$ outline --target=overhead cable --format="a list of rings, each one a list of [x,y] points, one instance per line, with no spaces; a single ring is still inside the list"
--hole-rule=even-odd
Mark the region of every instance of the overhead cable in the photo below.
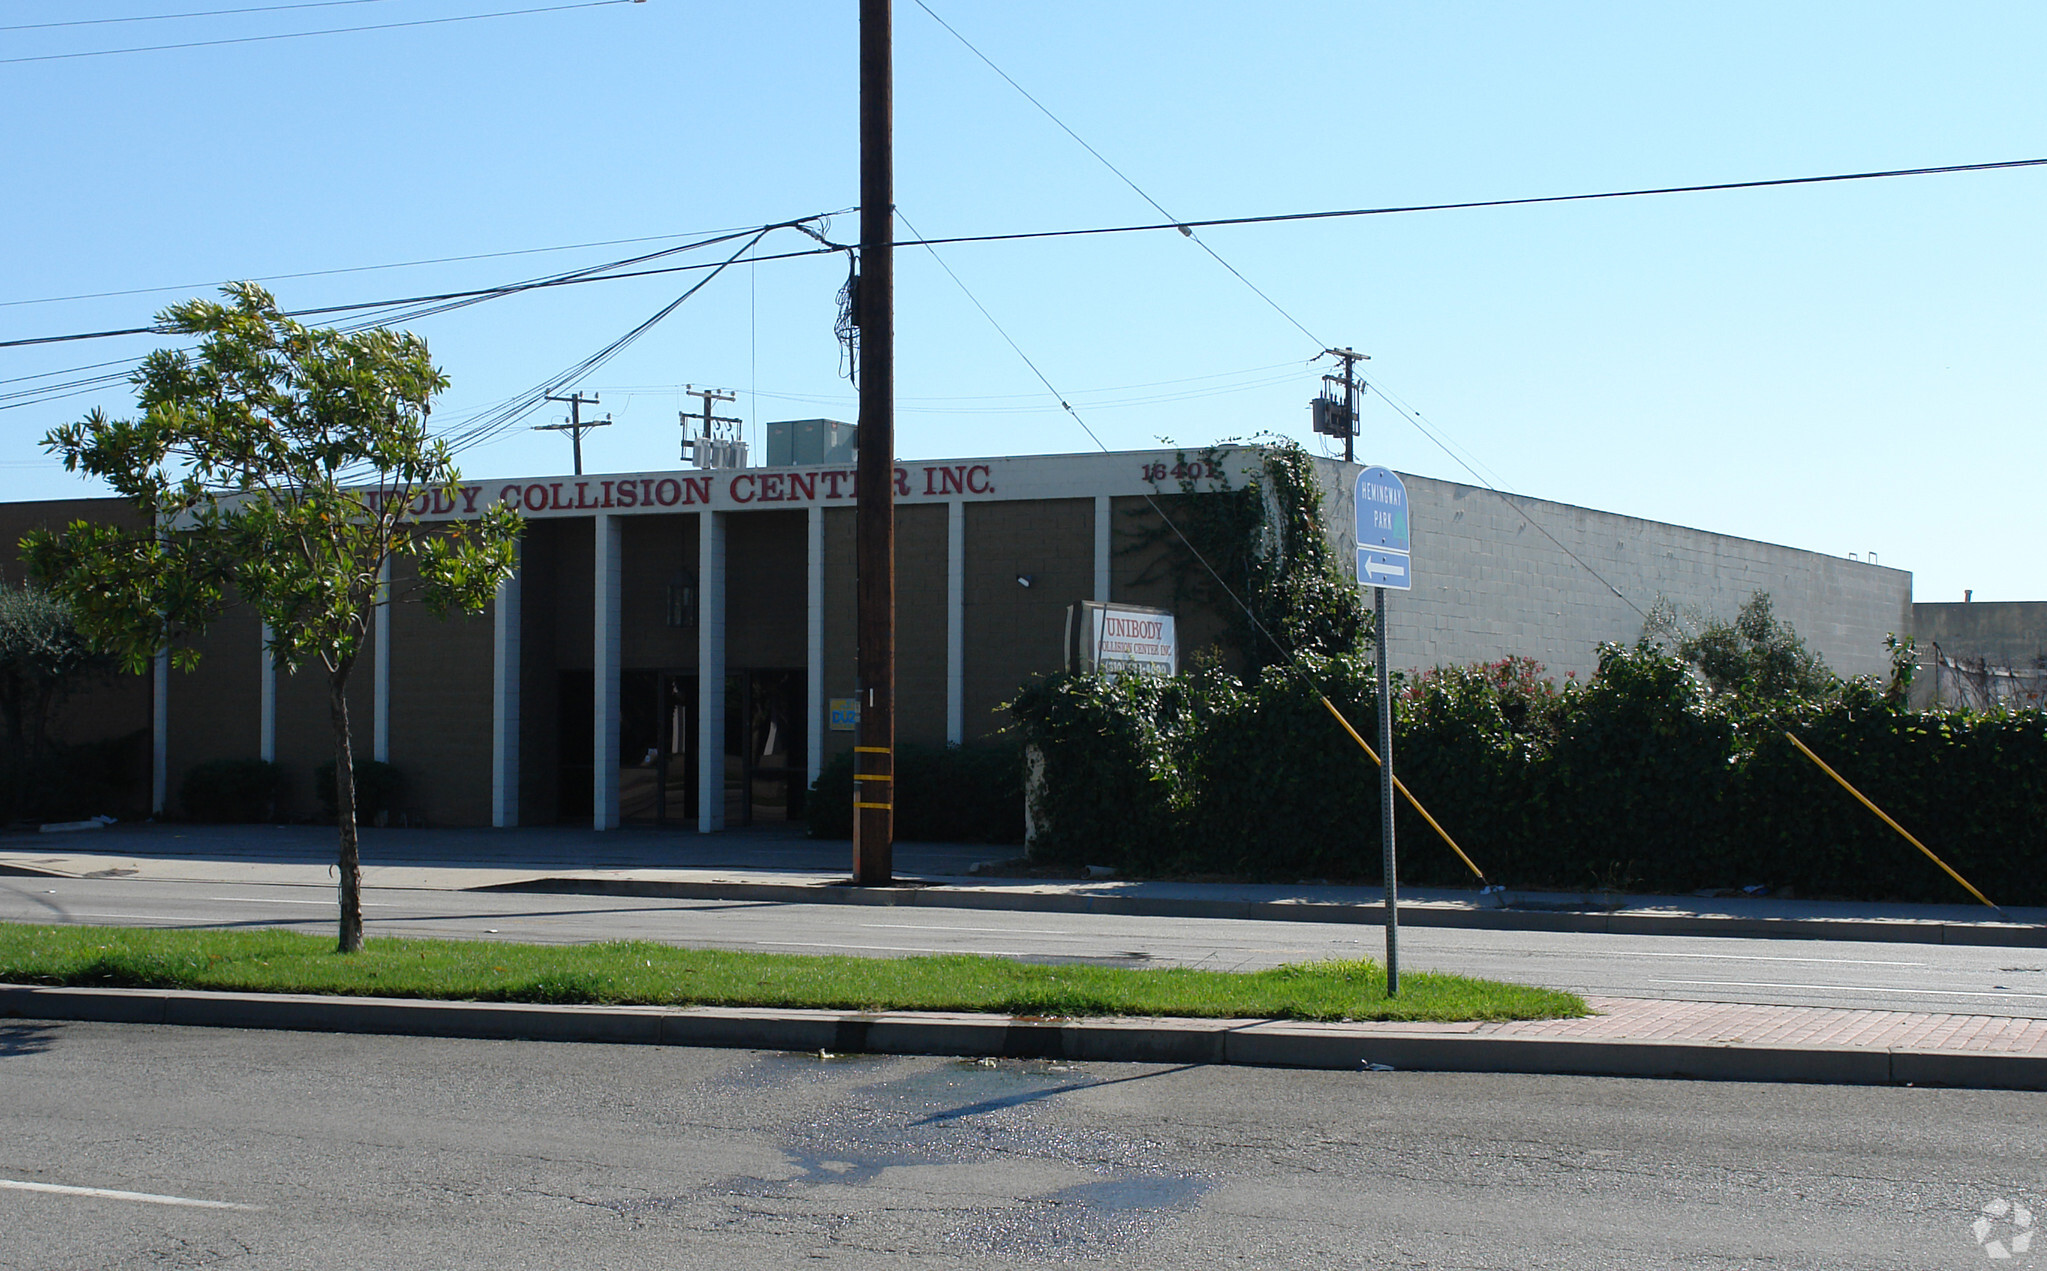
[[[456,453],[488,443],[516,428],[521,421],[553,393],[596,370],[648,332],[745,255],[773,229],[787,227],[778,225],[759,229],[730,256],[717,264],[706,276],[616,340],[532,388],[466,420],[456,432],[442,435]]]
[[[1311,340],[1319,350],[1328,346],[1274,299],[1196,235],[1189,224],[1176,217],[1034,95],[1025,88],[922,0],[913,0],[921,9],[978,58],[1162,216],[1167,217],[1179,231]]]
[[[1241,225],[1268,224],[1439,211],[1518,206],[1870,180],[1895,177],[1943,175],[2047,166],[2047,157],[1989,163],[1940,166],[1728,183],[1650,188],[1569,195],[1426,204],[1119,225],[1086,228],[956,236],[898,241],[897,247],[910,247],[1023,241]],[[157,326],[136,327],[0,341],[0,348],[163,333]],[[295,311],[293,317],[375,308],[402,303],[494,294],[500,289],[488,288],[392,301],[379,301]],[[531,283],[527,286],[553,286],[617,280],[709,268],[705,265],[683,265]],[[819,247],[756,257],[762,262],[838,253],[843,246]]]
[[[640,0],[580,0],[576,3],[359,26],[206,40],[157,45],[2,58],[0,65],[28,63],[267,42],[343,34],[428,26],[644,2]]]
[[[388,2],[388,0],[301,0],[295,3],[195,12],[164,14],[150,14],[0,26],[0,32],[17,31],[202,18]]]
[[[1151,509],[1214,581],[1223,594],[1242,611],[1254,629],[1280,654],[1284,666],[1318,699],[1376,766],[1384,761],[1347,720],[1299,660],[1297,652],[1281,642],[1194,543],[1149,491],[1141,495]],[[1111,453],[1103,440],[935,250],[927,244],[920,244],[1013,350],[1102,452]],[[1490,886],[1490,879],[1395,775],[1392,784],[1484,885]],[[911,226],[898,208],[896,216]]]
[[[1314,343],[1319,350],[1329,346],[1296,317],[1192,232],[1189,223],[1182,222],[1062,119],[921,0],[913,1],[943,28],[1154,209],[1174,222],[1175,227]],[[1636,613],[1646,617],[1640,606],[1535,520],[1498,483],[1481,473],[1474,457],[1468,457],[1461,446],[1453,447],[1446,435],[1422,416],[1421,412],[1399,401],[1369,382],[1361,386],[1375,392],[1417,430],[1473,478],[1513,510]],[[1527,203],[1625,197],[1632,194],[1680,192],[1675,189],[1494,201],[1483,204],[1439,205],[1443,208],[1454,206],[1503,206]],[[1905,175],[1903,171],[1833,177],[1744,183],[1740,186],[1683,187],[1687,191],[1831,180],[1860,179],[1882,175]],[[1328,213],[1324,216],[1377,214],[1362,210],[1352,213]],[[1999,166],[2023,166],[2047,161],[2034,160]],[[1424,209],[1383,209],[1379,211]]]
[[[198,289],[223,286],[232,281],[251,281],[264,283],[348,274],[578,250],[746,232],[758,227],[726,227],[718,229],[651,235],[532,248],[515,249],[347,267],[341,267],[253,277],[243,280],[217,280],[172,286],[160,286],[17,300],[0,301],[0,307],[15,307],[147,294],[190,291]],[[858,209],[842,209],[836,216]]]
[[[1233,226],[1286,223],[1418,213],[1609,200],[1629,198],[1853,182],[1904,177],[1961,174],[2047,166],[2047,157],[2017,160],[1868,171],[1785,178],[1629,189],[1575,194],[1372,207],[1118,225],[1075,229],[972,235],[900,242],[896,246],[938,246],[973,243],[1016,241]]]
[[[295,318],[319,317],[449,301],[492,299],[531,290],[612,279],[638,278],[672,273],[723,268],[714,264],[697,264],[633,270],[624,267],[738,239],[760,230],[795,227],[828,217],[821,215],[714,235],[652,253],[507,284],[381,300],[310,307],[287,311],[284,316]],[[107,338],[171,333],[160,324],[90,332],[0,341],[0,348],[21,347]],[[818,247],[756,258],[763,261],[837,253],[841,247]]]

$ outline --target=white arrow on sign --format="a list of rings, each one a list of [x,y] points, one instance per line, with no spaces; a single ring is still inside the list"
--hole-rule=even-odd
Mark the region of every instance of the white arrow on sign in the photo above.
[[[1397,590],[1411,590],[1411,557],[1405,554],[1390,553],[1360,549],[1358,571],[1360,581]]]

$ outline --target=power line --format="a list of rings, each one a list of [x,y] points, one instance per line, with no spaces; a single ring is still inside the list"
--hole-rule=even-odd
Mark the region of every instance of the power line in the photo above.
[[[1077,395],[1106,392],[1115,392],[1201,382],[1262,373],[1288,368],[1299,368],[1299,361],[1291,360],[1248,368],[1166,380],[1104,386],[1080,391]],[[1025,394],[996,394],[913,396],[897,395],[897,402],[957,402],[1016,401],[1041,398],[1043,394],[1033,392]],[[631,393],[683,392],[683,386],[670,384],[651,385],[598,385],[596,390]],[[851,402],[855,398],[850,394],[833,395],[776,393],[769,389],[762,394],[787,400]]]
[[[1368,390],[1375,393],[1462,468],[1477,482],[1519,515],[1525,522],[1553,544],[1631,609],[1646,620],[1648,614],[1613,583],[1560,540],[1515,501],[1521,497],[1499,487],[1478,472],[1474,465],[1451,448],[1424,419],[1421,413],[1395,401],[1376,384],[1360,384]]]
[[[37,379],[44,379],[112,366],[132,366],[137,359],[116,359],[109,361],[15,377],[0,379],[0,384],[21,383]]]
[[[921,9],[1063,131],[1161,215],[1172,221],[1177,229],[1319,347],[1326,344],[1282,306],[1193,233],[1188,223],[1182,222],[1049,108],[921,0],[913,0]]]
[[[1077,237],[1116,234],[1356,218],[1402,214],[1606,200],[1663,195],[1715,192],[1861,181],[1901,177],[1959,174],[2047,166],[2047,158],[2028,159],[1679,186],[1655,187],[1587,193],[1287,213],[1054,230],[974,235],[901,242],[898,246],[932,246]]]
[[[265,283],[328,276],[567,251],[744,232],[755,227],[725,227],[716,229],[602,240],[580,243],[429,258],[362,266],[342,267],[254,277],[245,280]],[[184,291],[221,286],[232,280],[210,280],[191,284],[130,289],[0,302],[1,308]],[[857,209],[842,209],[829,215],[838,215]]]
[[[387,0],[305,0],[297,3],[197,12],[128,16],[0,26],[0,32],[51,29],[84,26],[201,18],[387,2]]]
[[[15,64],[254,43],[340,34],[418,27],[631,3],[644,3],[646,0],[581,0],[577,3],[342,28],[194,41],[153,46],[142,46],[7,58],[0,58],[0,65]]]
[[[909,247],[1024,241],[1229,226],[1268,224],[1414,213],[1576,202],[1680,194],[1797,186],[1903,177],[1971,173],[2047,166],[2047,158],[2030,159],[1711,184],[1649,188],[1568,195],[1393,206],[1150,223],[903,240],[895,245]],[[394,301],[366,302],[295,311],[291,317],[365,310],[415,302],[508,294],[503,288],[486,288]],[[0,341],[0,348],[6,348],[146,334],[163,334],[161,327],[145,326],[101,331]],[[706,265],[684,265],[519,284],[518,289],[626,279],[711,268]],[[830,245],[757,257],[762,262],[830,254],[846,250],[845,245]],[[598,0],[602,3],[626,3],[630,0]]]
[[[1297,652],[1280,641],[1151,494],[1142,494],[1148,506],[1215,582],[1224,595],[1239,608],[1255,630],[1279,653],[1287,670],[1320,701],[1384,773],[1390,773],[1391,751],[1383,758],[1368,746],[1300,661]],[[1004,339],[1102,451],[1110,454],[1108,447],[980,301],[934,250],[926,245],[933,258]],[[1406,788],[1389,776],[1385,779],[1398,788],[1483,884],[1490,887],[1490,880]],[[1388,732],[1382,731],[1382,745],[1387,745]],[[1384,642],[1380,646],[1382,677]],[[895,214],[909,225],[899,208]],[[1391,789],[1383,796],[1390,805]],[[1382,692],[1382,711],[1386,709]]]
[[[603,271],[748,237],[753,244],[773,230],[829,222],[829,215],[819,215],[800,222],[782,222],[737,233],[725,233],[634,257],[513,284],[471,292],[377,303],[293,311],[285,316],[297,318],[342,310],[372,310],[371,315],[343,325],[346,331],[410,321],[538,287],[587,280]],[[65,399],[122,381],[143,359],[135,358],[74,368],[70,371],[23,377],[23,381],[109,366],[124,366],[126,370],[0,394],[0,411]],[[527,393],[503,403],[526,412],[539,404]],[[713,278],[727,263],[690,267],[711,269]],[[161,328],[147,328],[127,333],[166,332]],[[561,384],[551,380],[545,391],[561,388]],[[702,283],[684,295],[694,295]]]
[[[630,258],[509,284],[383,300],[312,307],[285,312],[286,317],[301,318],[390,309],[416,305],[438,305],[431,313],[459,306],[440,302],[470,303],[543,288],[612,279],[627,279],[707,269],[722,269],[723,265],[697,264],[619,272],[624,267],[738,239],[760,230],[800,227],[808,223],[829,220],[828,213],[717,235]],[[168,334],[161,325],[151,325],[54,336],[29,337],[0,341],[0,349],[149,334]],[[757,257],[766,261],[837,253],[845,248],[834,245]],[[399,319],[387,316],[378,320],[387,322]]]
[[[1399,412],[1403,419],[1413,426],[1477,481],[1518,514],[1532,527],[1550,541],[1639,615],[1646,616],[1638,605],[1623,593],[1610,581],[1538,523],[1517,503],[1492,480],[1480,473],[1473,457],[1468,459],[1460,446],[1453,448],[1446,435],[1426,421],[1420,411],[1396,401],[1381,388],[1379,395]],[[1177,218],[1104,155],[1069,126],[1062,119],[935,12],[922,0],[913,0],[921,9],[1070,137],[1159,213],[1176,222]],[[1176,223],[1174,227],[1220,264],[1290,324],[1321,346],[1323,342],[1297,318],[1193,233],[1188,223]],[[1355,432],[1355,393],[1360,386],[1370,392],[1374,386],[1352,379],[1352,363],[1358,359],[1347,350],[1338,351],[1324,347],[1324,355],[1334,355],[1345,360],[1344,382],[1351,387],[1351,396],[1347,401],[1347,409],[1350,417],[1346,422],[1344,457],[1347,462],[1351,459],[1351,434]],[[1464,206],[1504,206],[1522,203],[1577,200],[1582,199],[1624,197],[1640,193],[1663,193],[1678,192],[1673,190],[1662,190],[1570,196],[1562,198],[1507,200]],[[1796,183],[1792,182],[1753,182],[1741,186],[1691,187],[1687,189],[1726,188],[1744,188],[1761,185]],[[1882,173],[1828,178],[1812,178],[1811,180],[1865,179],[1877,175],[1900,175],[1904,173]],[[1015,348],[1015,344],[997,323],[996,329]],[[964,284],[953,274],[954,281],[965,291]],[[985,309],[981,310],[993,324],[994,320]],[[1360,211],[1352,214],[1362,215],[1375,213]],[[1071,407],[1062,400],[1061,405],[1070,411]],[[1331,213],[1326,215],[1334,216],[1346,213]],[[1036,373],[1037,369],[1032,363],[1032,370]],[[974,299],[969,291],[969,300]],[[1016,351],[1022,356],[1022,349]],[[934,259],[938,259],[934,250]]]
[[[451,451],[457,452],[488,443],[516,428],[521,420],[544,401],[547,396],[586,376],[616,356],[699,292],[750,251],[772,229],[789,227],[784,224],[760,228],[732,255],[717,264],[709,274],[659,310],[611,343],[533,388],[469,418],[457,432],[442,435],[449,443]]]

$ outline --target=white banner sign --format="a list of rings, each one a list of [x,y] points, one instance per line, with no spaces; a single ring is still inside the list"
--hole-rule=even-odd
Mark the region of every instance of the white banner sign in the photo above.
[[[1177,673],[1177,638],[1174,615],[1169,611],[1086,601],[1088,646],[1082,653],[1083,668],[1110,674],[1133,672],[1170,676]]]

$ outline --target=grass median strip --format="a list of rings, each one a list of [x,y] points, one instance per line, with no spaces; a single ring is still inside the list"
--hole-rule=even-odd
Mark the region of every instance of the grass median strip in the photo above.
[[[0,924],[0,983],[316,994],[559,1004],[769,1007],[862,1010],[922,1010],[1067,1017],[1110,1016],[1446,1021],[1564,1018],[1588,1014],[1582,999],[1568,993],[1444,974],[1405,973],[1399,998],[1387,999],[1382,967],[1365,960],[1295,964],[1254,972],[1035,963],[972,955],[879,958],[792,955],[679,948],[647,941],[545,946],[475,941],[376,939],[352,956],[337,954],[331,938],[280,931],[214,931]]]

